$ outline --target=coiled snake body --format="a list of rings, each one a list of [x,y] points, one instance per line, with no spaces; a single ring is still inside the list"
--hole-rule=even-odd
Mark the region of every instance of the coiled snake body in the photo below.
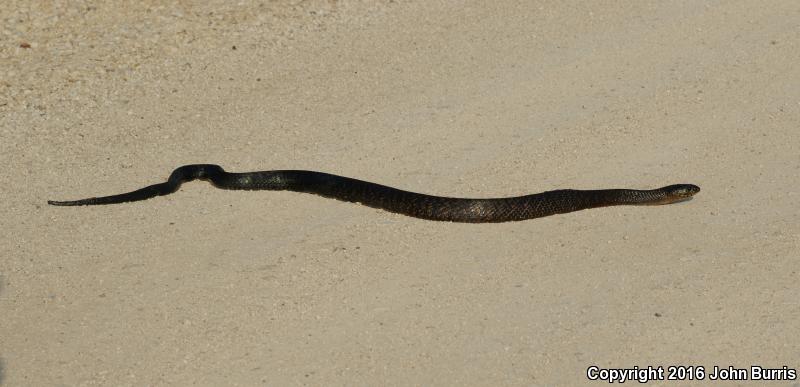
[[[75,206],[111,204],[143,200],[176,192],[182,183],[198,179],[208,180],[218,188],[236,190],[285,190],[315,194],[325,197],[351,202],[423,219],[442,221],[478,223],[517,221],[599,207],[619,205],[660,205],[686,200],[699,191],[699,187],[689,184],[679,184],[651,190],[612,189],[592,190],[580,190],[564,189],[517,197],[478,199],[441,197],[406,191],[370,182],[320,172],[297,170],[284,170],[241,173],[228,173],[218,165],[199,164],[182,166],[173,171],[166,182],[145,187],[128,193],[70,201],[47,201],[53,206]]]

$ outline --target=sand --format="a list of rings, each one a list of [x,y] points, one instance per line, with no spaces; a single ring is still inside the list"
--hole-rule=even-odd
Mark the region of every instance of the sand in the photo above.
[[[0,10],[0,150],[4,167],[0,173],[0,383],[7,385],[582,385],[588,369],[672,366],[800,368],[800,305],[798,301],[800,56],[797,1],[665,1],[620,2],[502,1],[337,1],[203,2],[168,5],[155,1],[87,3],[10,0]],[[515,223],[477,225],[430,222],[313,196],[286,192],[230,192],[193,182],[174,195],[131,204],[77,208],[50,207],[46,201],[119,193],[164,180],[174,167],[191,163],[217,163],[232,171],[310,168],[438,195],[488,197],[526,194],[561,188],[653,188],[673,183],[695,183],[703,189],[693,201],[661,207],[611,207]],[[648,385],[686,385],[694,382],[654,381]]]

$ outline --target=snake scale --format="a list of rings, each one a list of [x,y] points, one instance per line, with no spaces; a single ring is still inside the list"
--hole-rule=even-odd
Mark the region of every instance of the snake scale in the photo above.
[[[614,189],[588,190],[563,189],[516,197],[477,199],[442,197],[412,192],[370,182],[321,172],[298,170],[282,170],[239,173],[228,173],[221,166],[208,164],[183,165],[173,171],[166,182],[148,186],[128,193],[70,201],[47,201],[51,205],[64,206],[100,205],[139,201],[176,192],[182,183],[198,179],[209,181],[218,188],[234,190],[283,190],[307,193],[355,203],[427,220],[478,223],[517,221],[542,217],[592,208],[619,205],[658,205],[672,203],[689,199],[701,189],[693,184],[678,184],[650,190]]]

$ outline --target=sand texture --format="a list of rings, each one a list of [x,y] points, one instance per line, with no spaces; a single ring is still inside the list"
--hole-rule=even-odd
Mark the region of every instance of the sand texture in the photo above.
[[[0,384],[12,386],[272,385],[378,385],[573,386],[585,384],[587,367],[671,366],[800,367],[800,194],[800,4],[796,0],[756,1],[364,1],[162,2],[5,0],[0,8],[0,336]],[[448,196],[501,197],[565,188],[654,188],[673,183],[694,183],[703,189],[692,201],[668,206],[603,208],[521,222],[477,225],[426,221],[296,192],[228,192],[197,181],[171,195],[137,203],[91,207],[52,207],[45,202],[119,193],[163,181],[177,165],[215,162],[230,171],[310,169],[354,177],[415,191]],[[697,382],[655,381],[647,385],[680,386]],[[763,384],[750,380],[716,385]]]

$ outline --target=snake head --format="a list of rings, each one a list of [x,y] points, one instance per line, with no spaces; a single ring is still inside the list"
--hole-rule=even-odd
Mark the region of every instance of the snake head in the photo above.
[[[666,204],[684,201],[690,199],[694,195],[700,191],[700,189],[698,186],[691,184],[677,184],[665,187],[661,189],[664,193],[664,200],[663,204]]]

